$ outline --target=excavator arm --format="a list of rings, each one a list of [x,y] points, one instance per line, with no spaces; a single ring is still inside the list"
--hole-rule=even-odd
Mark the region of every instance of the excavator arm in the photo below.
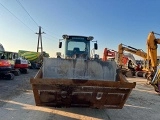
[[[125,46],[127,45],[120,44],[118,48],[119,57],[118,58],[119,64],[120,66],[123,65],[122,61],[123,57],[123,52],[126,51],[141,57],[145,59],[145,60],[149,62],[147,66],[148,66],[147,69],[153,68],[153,70],[156,70],[157,66],[157,50],[158,46],[156,45],[160,44],[160,39],[155,37],[155,33],[156,34],[158,33],[150,32],[147,39],[147,53],[141,50],[142,49],[137,49],[130,46]]]
[[[151,32],[150,32],[147,39],[147,50],[148,54],[147,55],[147,59],[149,59],[150,57],[151,61],[151,65],[154,70],[157,68],[157,48],[158,48],[157,44],[160,44],[160,39],[155,37],[154,33],[155,34],[157,33]]]
[[[160,73],[160,69],[157,69],[158,64],[157,61],[157,52],[158,44],[160,44],[160,38],[156,38],[155,35],[155,34],[160,35],[160,34],[154,33],[155,32],[151,32],[148,34],[147,43],[147,53],[139,49],[134,48],[130,46],[128,46],[121,44],[118,46],[118,52],[119,56],[118,57],[118,61],[120,66],[123,66],[123,52],[126,51],[141,57],[144,58],[145,62],[146,63],[145,68],[150,74],[151,75],[148,75],[147,79],[152,80],[151,83],[151,85],[153,85],[155,89],[155,91],[159,92],[160,90],[158,88],[158,83],[160,83],[160,78],[159,80]]]
[[[120,66],[123,66],[123,52],[126,51],[141,57],[145,59],[147,58],[147,53],[146,53],[140,49],[137,49],[130,46],[127,46],[121,43],[120,45],[119,43],[118,50],[118,55],[119,53],[118,57],[118,61]]]
[[[154,33],[155,32],[150,32],[147,39],[147,51],[148,53],[147,58],[150,57],[151,61],[151,65],[153,69],[153,74],[154,76],[151,82],[151,85],[154,86],[156,92],[160,92],[160,88],[158,87],[160,84],[160,78],[159,80],[160,73],[160,69],[159,69],[160,67],[158,67],[157,58],[157,50],[158,46],[156,45],[160,44],[160,39],[155,37],[155,34],[160,35],[160,34]]]

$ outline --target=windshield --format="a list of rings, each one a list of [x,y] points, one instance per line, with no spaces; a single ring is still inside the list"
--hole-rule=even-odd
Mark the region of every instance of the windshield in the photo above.
[[[77,39],[79,40],[71,39],[73,40],[67,40],[66,43],[66,56],[71,57],[75,54],[84,54],[89,55],[89,54],[90,48],[89,50],[90,46],[90,42],[85,40],[81,40]]]
[[[2,60],[2,58],[5,59],[10,59],[10,60],[18,58],[18,53],[8,52],[0,52],[0,56]]]
[[[68,44],[68,50],[74,50],[74,48],[79,48],[79,51],[85,51],[86,45],[86,43],[84,42],[73,41],[69,41]]]

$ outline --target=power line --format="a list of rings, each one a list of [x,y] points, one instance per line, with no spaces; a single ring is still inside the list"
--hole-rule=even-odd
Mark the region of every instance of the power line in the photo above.
[[[34,22],[39,28],[39,25],[37,23],[31,16],[23,6],[20,2],[19,0],[16,0],[18,3],[24,10],[28,15]]]
[[[7,8],[1,3],[0,3],[2,7],[3,7],[9,12],[18,20],[24,25],[28,28],[33,32],[35,32],[22,21],[15,15]]]
[[[32,16],[31,18],[31,16],[21,3],[19,0],[16,0],[19,4],[24,10],[28,15],[34,22],[38,27],[39,27],[39,26],[35,20],[34,20]],[[51,35],[47,33],[47,35],[48,35],[54,38],[58,39],[58,38]],[[43,29],[49,32],[49,31],[43,28],[41,29]]]
[[[17,19],[24,25],[28,28],[33,32],[36,32],[34,31],[21,20],[14,14],[6,7],[1,3],[0,4],[9,12]],[[37,23],[31,16],[23,6],[18,0],[16,0],[19,4],[25,11],[28,15],[34,22],[38,27],[39,27]],[[59,39],[58,37],[54,37],[53,35],[47,33],[46,35],[48,35],[54,38]],[[51,31],[48,31],[48,30],[43,28],[43,29],[49,32]],[[45,37],[50,40],[50,39],[45,36],[43,37]]]
[[[53,38],[60,39],[57,37],[53,37],[55,36],[45,33],[48,35],[52,37]]]
[[[53,41],[51,39],[45,36],[42,36],[45,38],[51,41]]]
[[[46,34],[54,38],[59,39],[58,37],[54,37],[54,36],[50,34]],[[41,28],[44,29],[46,31],[51,32],[47,30],[47,29]]]

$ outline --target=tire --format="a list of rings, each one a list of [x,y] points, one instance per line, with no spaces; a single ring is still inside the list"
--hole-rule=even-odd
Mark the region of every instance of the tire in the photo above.
[[[20,69],[20,72],[23,74],[28,74],[28,69]]]
[[[13,73],[9,73],[5,75],[5,79],[8,80],[13,80],[14,78],[14,74]]]
[[[34,69],[36,68],[36,64],[33,62],[31,62],[31,68]]]
[[[20,71],[19,70],[15,70],[11,72],[16,76],[19,76],[20,75]]]

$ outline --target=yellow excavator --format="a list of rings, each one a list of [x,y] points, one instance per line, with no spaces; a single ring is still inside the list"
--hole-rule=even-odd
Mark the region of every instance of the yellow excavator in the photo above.
[[[134,48],[135,47],[128,46],[121,43],[120,45],[119,43],[118,50],[118,60],[117,61],[119,66],[122,68],[122,66],[124,66],[123,58],[124,54],[124,51],[127,51],[128,52],[136,55],[143,58],[145,62],[144,62],[143,66],[143,70],[146,71],[151,71],[149,69],[149,65],[146,64],[150,62],[146,62],[147,60],[147,52],[146,54],[143,50]],[[129,64],[128,63],[128,67],[131,68],[136,69],[132,67],[131,66],[133,65]]]
[[[156,38],[155,35],[158,33],[150,32],[147,39],[147,52],[142,51],[144,50],[134,48],[134,47],[123,45],[125,44],[120,44],[118,47],[118,51],[119,55],[118,58],[118,62],[119,66],[123,66],[123,61],[122,63],[123,57],[123,52],[126,51],[141,57],[145,60],[144,61],[143,70],[145,71],[147,80],[152,81],[150,82],[154,87],[156,92],[160,91],[158,89],[158,81],[159,81],[158,79],[153,81],[154,80],[152,80],[157,70],[158,63],[157,56],[157,45],[160,44],[160,38]]]

